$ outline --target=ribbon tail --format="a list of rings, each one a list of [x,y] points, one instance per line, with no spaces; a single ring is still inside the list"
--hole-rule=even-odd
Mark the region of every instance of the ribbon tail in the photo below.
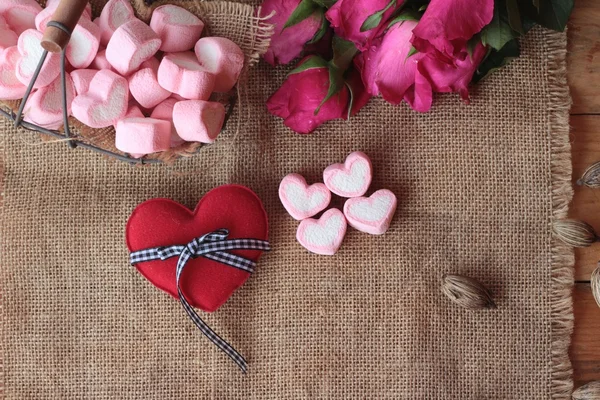
[[[221,350],[235,362],[242,371],[243,373],[247,373],[247,363],[244,357],[239,353],[226,341],[210,328],[198,315],[185,299],[180,289],[178,289],[179,298],[182,305],[189,317],[203,334]]]

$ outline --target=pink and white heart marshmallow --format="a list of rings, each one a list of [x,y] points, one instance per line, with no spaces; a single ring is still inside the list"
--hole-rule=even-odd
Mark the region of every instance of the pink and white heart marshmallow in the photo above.
[[[372,179],[372,167],[371,162],[367,155],[361,152],[354,152],[348,155],[348,156],[343,164],[333,164],[326,168],[323,173],[323,179],[325,184],[330,191],[342,197],[352,198],[361,196],[365,194],[369,187]]]
[[[279,188],[279,197],[284,207],[291,216],[297,220],[302,220],[314,216],[324,209],[329,205],[331,198],[331,193],[323,183],[316,183],[309,186],[303,176],[293,173],[284,177],[281,182]]]
[[[345,236],[347,227],[347,222],[342,212],[337,209],[329,209],[318,219],[309,218],[300,222],[296,236],[299,243],[308,250],[316,254],[327,255],[334,255],[340,247]]]
[[[385,233],[388,229],[395,212],[397,205],[397,200],[395,195],[390,191],[386,189],[375,191],[370,197],[357,197],[348,199],[344,205],[344,214],[347,220],[348,224],[359,231],[375,235],[380,235]]]

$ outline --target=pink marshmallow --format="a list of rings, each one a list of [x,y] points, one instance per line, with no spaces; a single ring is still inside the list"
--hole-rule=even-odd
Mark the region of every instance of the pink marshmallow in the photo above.
[[[293,218],[297,220],[302,220],[313,216],[325,209],[329,205],[331,198],[331,193],[323,183],[316,183],[309,186],[304,177],[298,174],[293,173],[284,177],[281,182],[279,188],[279,197],[284,207]]]
[[[371,162],[367,155],[361,152],[353,152],[348,156],[343,164],[333,164],[326,168],[323,173],[323,180],[328,189],[332,192],[342,197],[358,197],[364,195],[369,188],[372,178],[372,167]]]
[[[100,50],[96,55],[96,56],[92,62],[88,67],[94,69],[99,70],[107,69],[109,70],[113,70],[112,66],[111,65],[106,58],[106,50]]]
[[[175,105],[179,100],[173,98],[169,98],[157,105],[152,112],[150,116],[152,118],[158,119],[165,120],[170,122],[172,126],[171,137],[171,148],[176,147],[186,142],[178,135],[173,122],[173,109]]]
[[[333,208],[328,210],[318,219],[309,218],[301,221],[298,227],[296,236],[299,243],[308,250],[316,254],[327,255],[334,255],[340,247],[346,234],[347,226],[346,220],[342,212],[337,209]]]
[[[215,82],[215,75],[200,65],[192,52],[183,52],[166,54],[161,61],[158,71],[158,82],[163,88],[179,95],[187,99],[200,100],[208,100],[213,90]]]
[[[213,143],[220,132],[224,123],[225,113],[225,108],[221,103],[198,100],[181,101],[176,103],[173,109],[173,120],[177,133],[183,140],[195,142],[208,143]]]
[[[18,36],[11,30],[7,27],[1,27],[0,25],[0,53],[4,50],[9,47],[16,46],[18,42]]]
[[[137,157],[147,154],[168,150],[170,146],[171,125],[168,121],[150,118],[126,118],[118,121],[116,127],[116,139],[115,144],[118,149],[124,152],[133,154]]]
[[[388,229],[395,212],[397,204],[396,196],[390,191],[386,189],[375,191],[370,197],[357,197],[348,199],[344,205],[344,214],[349,225],[362,232],[377,235],[384,234]]]
[[[152,57],[157,52],[162,42],[150,27],[140,20],[133,19],[120,26],[114,33],[110,40],[106,49],[106,57],[109,62],[121,75],[125,76],[138,69],[142,63]]]
[[[101,36],[101,42],[102,46],[107,46],[114,32],[122,25],[127,22],[136,18],[132,6],[128,0],[110,0],[105,4],[99,17],[95,21],[102,31]]]
[[[3,16],[10,29],[20,36],[26,29],[35,29],[35,18],[38,13],[42,11],[41,7],[35,0],[2,0],[0,3],[0,12]]]
[[[123,119],[130,118],[143,118],[145,117],[142,111],[138,105],[133,102],[129,102],[129,106],[127,111]]]
[[[93,128],[101,128],[113,125],[127,113],[129,96],[127,81],[126,79],[109,70],[100,70],[94,77],[91,82],[87,93],[79,95],[73,100],[72,107],[73,115],[81,122]]]
[[[49,129],[59,129],[63,124],[62,86],[60,75],[49,85],[39,89],[31,95],[25,106],[25,121],[31,122]],[[65,86],[67,98],[67,111],[70,116],[71,113],[71,104],[76,95],[74,87],[69,74],[65,74]]]
[[[38,31],[44,32],[48,22],[51,21],[60,1],[56,0],[54,1],[48,1],[45,8],[35,17],[35,26]],[[91,22],[91,6],[88,4],[85,9],[81,19],[85,19]]]
[[[143,107],[149,109],[154,107],[171,96],[171,92],[165,89],[158,84],[157,72],[159,64],[157,60],[153,57],[148,61],[142,64],[142,68],[135,72],[128,78],[129,84],[129,89],[131,94],[138,103]]]
[[[0,14],[0,29],[10,29],[10,28],[7,23],[4,17]]]
[[[198,39],[200,39],[204,24],[198,17],[181,7],[173,5],[164,5],[158,7],[153,11],[150,26],[158,35],[162,39],[162,44],[160,50],[166,52],[179,52],[191,50]]]
[[[43,52],[43,48],[41,47],[42,33],[32,29],[28,29],[19,36],[18,43],[18,51],[22,55],[16,66],[16,76],[24,85],[28,85],[32,78]],[[60,74],[60,63],[58,54],[48,53],[38,78],[35,83],[34,88],[40,88],[48,85]]]
[[[15,73],[16,65],[21,56],[18,51],[17,46],[13,46],[6,49],[2,52],[0,52],[0,99],[5,100],[15,100],[23,98],[26,91],[26,86],[17,78]]]
[[[100,44],[100,28],[98,28],[96,24],[86,19],[82,18],[74,29],[69,42],[66,48],[66,57],[73,68],[87,68],[94,60],[97,54]]]
[[[71,76],[75,90],[77,95],[80,95],[88,92],[90,84],[95,75],[97,74],[98,70],[92,69],[78,69],[71,72]]]
[[[203,67],[216,75],[216,79],[214,91],[219,92],[228,92],[234,87],[238,80],[244,65],[245,56],[243,52],[238,45],[226,38],[218,37],[206,37],[199,39],[195,46],[195,53],[198,60]]]

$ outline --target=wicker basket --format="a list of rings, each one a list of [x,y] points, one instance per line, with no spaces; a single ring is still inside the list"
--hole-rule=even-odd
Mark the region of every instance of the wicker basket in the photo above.
[[[223,102],[227,110],[226,121],[234,110],[239,91],[239,86],[244,84],[247,74],[247,70],[258,61],[259,57],[267,50],[272,31],[272,27],[265,18],[257,18],[259,14],[255,8],[249,5],[223,1],[203,2],[197,0],[189,1],[158,1],[148,5],[142,0],[130,0],[140,20],[148,22],[151,16],[153,9],[162,4],[174,4],[185,8],[199,17],[205,24],[204,36],[219,36],[228,38],[240,46],[246,57],[245,64],[237,86],[230,93],[218,95],[214,94],[211,100]],[[21,125],[23,129],[38,131],[43,138],[60,139],[68,140],[72,146],[65,146],[65,152],[71,147],[94,150],[110,157],[132,163],[145,163],[172,162],[178,158],[191,156],[199,153],[204,146],[200,143],[187,142],[175,148],[162,152],[151,154],[139,159],[133,158],[128,155],[117,150],[115,146],[115,131],[113,127],[98,129],[91,128],[83,124],[74,118],[70,118],[69,125],[71,132],[71,140],[66,139],[62,129],[58,131],[52,131],[27,123]],[[0,101],[3,116],[13,117],[22,101]],[[91,0],[94,15],[98,15],[107,0]],[[38,2],[44,7],[46,1],[42,0]]]

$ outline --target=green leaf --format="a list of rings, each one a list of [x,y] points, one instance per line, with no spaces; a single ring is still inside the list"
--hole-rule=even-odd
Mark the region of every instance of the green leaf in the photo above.
[[[381,22],[383,18],[384,13],[391,7],[395,5],[397,0],[391,0],[385,8],[371,15],[365,20],[361,26],[360,31],[363,32],[376,28]]]
[[[310,69],[321,68],[327,68],[329,63],[322,58],[318,56],[314,55],[309,57],[301,64],[291,71],[288,75],[293,75]]]
[[[521,17],[521,13],[519,7],[518,0],[506,0],[506,7],[508,14],[508,21],[511,28],[520,34],[524,34]]]
[[[472,82],[476,83],[495,71],[504,66],[514,59],[519,57],[520,53],[520,47],[517,39],[513,39],[506,44],[500,51],[492,49],[484,60],[479,66],[473,77]]]
[[[339,69],[334,66],[330,66],[329,71],[329,76],[330,84],[328,92],[326,96],[315,110],[314,115],[318,114],[322,106],[332,97],[336,94],[343,88],[344,84],[343,73]]]
[[[417,10],[421,12],[427,11],[426,10],[427,8],[427,4],[423,5]]]
[[[388,27],[388,28],[392,26],[397,23],[409,20],[415,21],[419,21],[421,14],[411,9],[407,9],[407,10],[402,11],[399,15],[395,17],[389,22]]]
[[[333,6],[336,2],[338,0],[311,0],[322,7],[329,8]]]
[[[306,43],[308,44],[312,44],[317,42],[322,39],[326,32],[329,27],[329,22],[325,17],[325,12],[323,9],[319,9],[315,12],[319,15],[320,15],[321,21],[321,25],[311,40]]]
[[[536,8],[534,4],[529,4],[528,2],[524,2],[521,7],[524,13],[530,18],[539,24],[547,28],[557,31],[564,31],[573,8],[574,4],[574,0],[541,0],[538,8]]]
[[[299,4],[294,10],[286,22],[283,29],[293,26],[301,22],[311,16],[318,7],[312,0],[302,0]]]
[[[338,68],[343,72],[348,68],[354,57],[358,51],[353,42],[345,40],[335,35],[332,42],[333,52],[333,58],[331,63],[334,67]]]
[[[500,50],[508,42],[519,35],[512,30],[510,25],[500,16],[500,13],[497,7],[495,7],[494,16],[490,24],[483,28],[481,32],[481,40],[484,45],[490,46],[496,50]]]
[[[480,34],[475,34],[467,43],[467,52],[471,60],[472,60],[474,50],[478,43],[481,42],[481,38]]]
[[[406,57],[406,59],[407,59],[418,52],[418,50],[413,46],[411,46],[411,48],[408,53]]]

